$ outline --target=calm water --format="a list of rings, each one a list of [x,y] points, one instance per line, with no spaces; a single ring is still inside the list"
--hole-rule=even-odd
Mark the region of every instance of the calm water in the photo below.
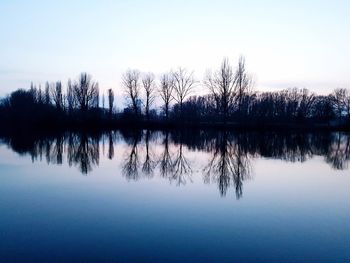
[[[350,173],[348,168],[350,160],[350,134],[342,133],[325,134],[227,133],[213,133],[198,132],[189,134],[152,132],[122,132],[117,131],[104,134],[64,134],[60,136],[44,138],[26,137],[2,138],[0,146],[0,262],[50,262],[54,261],[87,262],[188,262],[278,261],[287,262],[350,262]]]

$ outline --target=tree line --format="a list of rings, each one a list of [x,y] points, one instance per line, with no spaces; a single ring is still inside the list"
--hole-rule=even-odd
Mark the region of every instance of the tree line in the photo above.
[[[202,81],[195,79],[193,71],[188,71],[184,67],[162,74],[157,79],[153,73],[142,73],[137,70],[127,70],[122,76],[122,87],[126,104],[122,110],[117,111],[114,92],[111,88],[107,90],[107,103],[104,94],[100,97],[99,85],[89,74],[83,73],[75,80],[68,80],[65,88],[61,81],[53,83],[46,82],[44,89],[32,83],[29,90],[20,89],[13,92],[0,101],[0,121],[10,127],[25,126],[46,127],[115,126],[128,124],[135,125],[165,125],[234,126],[247,125],[254,126],[275,125],[276,127],[286,125],[309,125],[329,127],[349,127],[350,121],[350,90],[337,88],[330,95],[318,95],[306,89],[292,88],[271,92],[261,92],[254,90],[254,81],[252,76],[246,69],[246,63],[244,57],[240,57],[236,67],[232,67],[227,57],[215,71],[208,71]],[[196,95],[197,91],[207,90],[206,95]]]

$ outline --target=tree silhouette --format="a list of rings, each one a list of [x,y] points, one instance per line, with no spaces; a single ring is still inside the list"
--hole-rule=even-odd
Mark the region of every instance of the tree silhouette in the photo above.
[[[242,110],[243,106],[244,99],[246,96],[246,94],[250,92],[252,88],[253,83],[252,78],[246,71],[245,66],[245,58],[241,55],[238,62],[238,66],[236,72],[234,76],[234,88],[235,100],[237,107],[237,109],[239,114],[243,114]]]
[[[154,102],[155,98],[155,79],[153,74],[152,73],[148,73],[144,75],[142,79],[143,88],[145,93],[146,98],[145,103],[145,111],[146,117],[149,122],[150,118],[150,108]]]
[[[193,76],[193,71],[192,73],[188,73],[186,69],[180,67],[178,70],[173,73],[173,81],[174,93],[173,97],[180,106],[180,112],[182,116],[182,109],[184,100],[188,97],[193,90],[196,83],[196,82]]]
[[[122,77],[123,84],[124,90],[128,103],[132,108],[135,115],[138,115],[139,111],[140,91],[140,85],[139,80],[140,76],[140,72],[136,70],[128,70]]]
[[[174,78],[173,80],[172,74],[164,74],[161,76],[160,83],[160,88],[159,93],[164,105],[163,108],[165,114],[166,120],[167,122],[169,119],[169,114],[170,104],[173,98],[174,84]]]
[[[91,108],[93,107],[97,107],[98,105],[99,91],[98,84],[99,83],[91,81],[92,77],[86,73],[81,73],[78,80],[73,86],[73,94],[76,102],[80,110],[85,113],[86,112]]]
[[[113,111],[114,97],[114,93],[112,89],[108,89],[108,101],[109,116],[111,119]]]
[[[222,63],[220,69],[213,74],[210,72],[208,72],[204,83],[213,95],[216,101],[219,112],[223,114],[223,120],[226,125],[229,110],[232,108],[234,100],[235,77],[233,73],[232,67],[231,67],[227,58],[225,58]]]

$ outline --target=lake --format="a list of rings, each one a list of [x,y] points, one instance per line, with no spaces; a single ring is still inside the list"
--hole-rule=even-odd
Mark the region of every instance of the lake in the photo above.
[[[0,141],[0,262],[239,262],[246,261],[281,262],[350,262],[350,133],[274,133],[197,131],[183,132],[138,131],[134,130],[99,133],[68,133],[46,136],[3,136]]]

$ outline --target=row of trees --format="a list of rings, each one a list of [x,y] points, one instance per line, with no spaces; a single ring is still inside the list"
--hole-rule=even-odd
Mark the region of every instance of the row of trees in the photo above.
[[[194,122],[205,123],[219,123],[224,125],[228,123],[257,122],[272,122],[276,123],[291,122],[315,122],[326,123],[333,122],[343,124],[350,120],[350,91],[345,89],[337,89],[327,96],[321,96],[304,89],[295,88],[273,92],[258,92],[253,90],[254,82],[251,74],[247,72],[244,57],[240,57],[236,69],[231,66],[229,60],[225,58],[217,70],[207,72],[202,83],[196,80],[193,73],[183,68],[163,74],[157,80],[153,73],[142,73],[137,70],[127,70],[122,77],[122,86],[126,102],[126,106],[122,112],[116,112],[114,91],[111,89],[107,90],[108,104],[105,108],[105,96],[102,94],[102,107],[100,107],[100,95],[98,83],[92,80],[90,75],[83,73],[74,81],[69,80],[65,89],[60,81],[53,83],[46,83],[44,90],[32,84],[30,90],[18,90],[0,101],[0,119],[17,123],[19,119],[28,124],[28,120],[35,119],[37,123],[46,123],[59,120],[69,120],[73,122],[92,119],[96,122],[126,120],[137,122],[157,122],[164,121],[168,123]],[[202,91],[207,90],[207,95],[195,96],[196,91]]]

